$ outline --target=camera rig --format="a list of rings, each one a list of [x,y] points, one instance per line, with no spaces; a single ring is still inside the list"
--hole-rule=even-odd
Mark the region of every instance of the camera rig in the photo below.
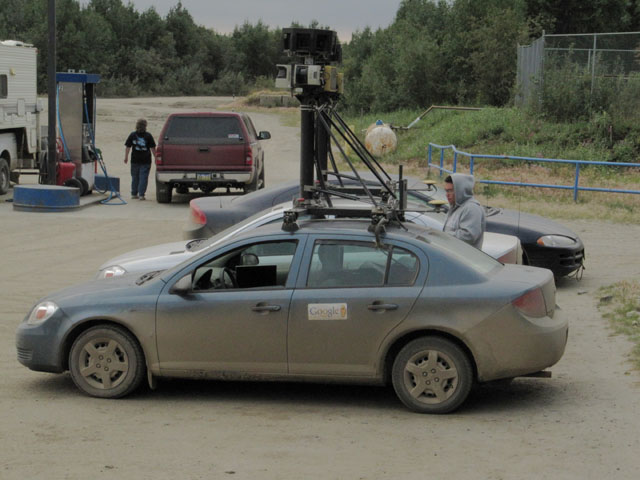
[[[397,180],[393,180],[380,164],[369,152],[337,112],[336,108],[343,91],[343,76],[338,66],[341,61],[341,48],[335,31],[318,29],[285,28],[283,32],[283,50],[292,60],[290,64],[277,65],[276,87],[290,89],[301,103],[300,197],[295,201],[293,208],[285,212],[282,229],[286,231],[294,231],[299,228],[297,222],[299,215],[305,214],[320,218],[329,215],[337,217],[372,218],[370,229],[378,235],[384,232],[384,225],[393,222],[402,222],[407,208],[407,180],[402,178],[402,165]],[[373,180],[363,178],[346,152],[347,146],[372,174]],[[363,203],[363,207],[343,208],[334,206],[332,197],[345,198]],[[339,171],[334,152],[338,153],[348,168],[347,174]]]

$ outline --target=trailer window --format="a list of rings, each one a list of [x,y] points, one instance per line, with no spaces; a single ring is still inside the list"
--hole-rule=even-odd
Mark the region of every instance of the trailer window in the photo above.
[[[8,94],[8,83],[7,76],[8,75],[4,74],[0,76],[0,98],[7,98]]]

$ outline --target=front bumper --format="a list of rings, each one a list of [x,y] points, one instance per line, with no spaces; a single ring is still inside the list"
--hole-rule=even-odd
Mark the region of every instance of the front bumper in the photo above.
[[[584,248],[582,244],[572,247],[567,248],[555,247],[543,247],[536,244],[532,244],[525,247],[526,257],[528,264],[534,266],[551,270],[556,277],[560,277],[568,275],[579,269],[583,264],[585,257]]]
[[[39,325],[30,325],[23,321],[19,326],[16,335],[16,340],[17,358],[20,363],[32,370],[37,371],[60,373],[65,370],[61,353],[62,338],[60,338],[57,326],[59,322],[50,319]]]

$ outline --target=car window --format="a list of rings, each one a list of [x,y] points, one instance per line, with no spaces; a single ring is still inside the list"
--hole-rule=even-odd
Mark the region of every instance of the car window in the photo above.
[[[242,140],[244,135],[240,125],[236,117],[206,117],[202,116],[190,117],[183,117],[179,116],[172,119],[165,135],[169,141],[177,142],[182,139],[215,140]]]
[[[243,119],[248,132],[255,140],[257,137],[257,133],[251,120],[249,116],[244,116]]]
[[[220,290],[224,289],[269,288],[285,287],[297,245],[297,240],[278,241],[262,242],[243,246],[218,256],[196,268],[193,274],[193,291],[199,291]]]
[[[309,273],[306,285],[311,288],[344,287],[397,285],[411,285],[415,280],[419,267],[419,263],[417,257],[407,250],[397,247],[386,249],[377,248],[374,243],[360,242],[344,242],[324,240],[318,240],[314,245]]]

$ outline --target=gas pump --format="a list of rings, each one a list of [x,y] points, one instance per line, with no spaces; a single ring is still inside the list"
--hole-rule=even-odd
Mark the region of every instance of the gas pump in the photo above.
[[[60,156],[62,160],[58,162],[56,184],[79,188],[82,196],[90,192],[94,189],[98,158],[95,147],[96,91],[96,86],[100,80],[100,76],[96,74],[89,74],[82,71],[77,72],[56,73],[57,112],[58,135],[62,151]]]

